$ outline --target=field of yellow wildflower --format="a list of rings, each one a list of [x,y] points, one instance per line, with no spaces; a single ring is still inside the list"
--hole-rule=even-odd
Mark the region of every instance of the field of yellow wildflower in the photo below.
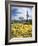
[[[15,24],[11,24],[11,30],[10,33],[11,31],[10,37],[12,38],[16,38],[14,37],[18,38],[21,38],[32,37],[32,24],[28,24],[18,23],[13,23]]]

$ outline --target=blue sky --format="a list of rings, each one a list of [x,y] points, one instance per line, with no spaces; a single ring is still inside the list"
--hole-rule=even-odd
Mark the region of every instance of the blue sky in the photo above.
[[[11,20],[15,20],[13,19],[18,20],[19,20],[19,17],[24,17],[25,21],[27,19],[27,15],[26,17],[27,12],[27,10],[29,15],[28,19],[32,19],[32,8],[22,7],[11,7]]]

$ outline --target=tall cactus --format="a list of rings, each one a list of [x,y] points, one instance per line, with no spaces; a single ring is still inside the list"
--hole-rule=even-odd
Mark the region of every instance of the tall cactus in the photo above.
[[[28,10],[26,15],[27,17],[27,23],[28,21],[28,16],[29,18]]]

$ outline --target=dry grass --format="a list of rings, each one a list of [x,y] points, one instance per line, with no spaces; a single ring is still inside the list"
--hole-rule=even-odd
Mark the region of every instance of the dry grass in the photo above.
[[[11,36],[10,34],[11,38],[17,37],[15,38],[23,38],[28,37],[32,37],[32,25],[31,24],[27,24],[17,23],[13,23],[15,24],[11,24]]]

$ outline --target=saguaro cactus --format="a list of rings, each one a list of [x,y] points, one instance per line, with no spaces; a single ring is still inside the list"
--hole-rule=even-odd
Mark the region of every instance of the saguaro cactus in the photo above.
[[[28,21],[28,16],[29,18],[28,10],[26,15],[27,17],[27,23]]]

